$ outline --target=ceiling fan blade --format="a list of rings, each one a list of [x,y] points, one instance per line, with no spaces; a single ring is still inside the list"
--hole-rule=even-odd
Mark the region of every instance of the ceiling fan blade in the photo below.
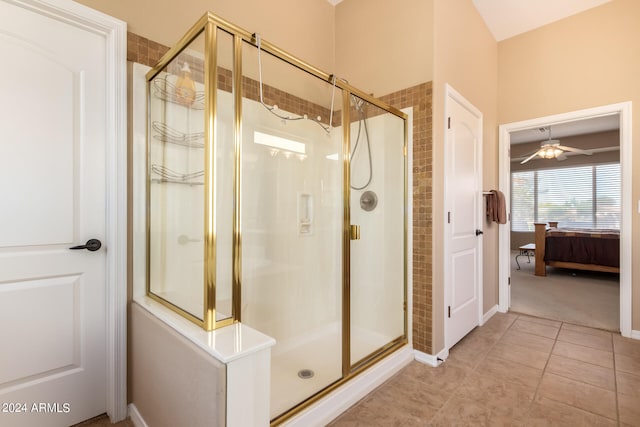
[[[568,158],[566,153],[563,153],[555,158],[557,159],[555,160],[559,161],[563,161],[567,159]]]
[[[587,155],[591,155],[593,154],[592,151],[588,150],[585,150],[559,145],[556,147],[564,151],[574,152],[575,153]]]
[[[538,155],[538,153],[542,150],[539,150],[537,151],[525,159],[521,162],[520,163],[520,164],[524,164],[526,163]]]

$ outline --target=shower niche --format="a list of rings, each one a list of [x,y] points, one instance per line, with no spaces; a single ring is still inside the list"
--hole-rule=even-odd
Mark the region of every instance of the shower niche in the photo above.
[[[324,73],[252,34],[209,13],[204,15],[147,75],[147,177],[147,295],[209,331],[239,321],[276,339],[271,356],[271,418],[276,424],[312,403],[378,360],[407,343],[406,299],[407,295],[407,116],[330,74]]]

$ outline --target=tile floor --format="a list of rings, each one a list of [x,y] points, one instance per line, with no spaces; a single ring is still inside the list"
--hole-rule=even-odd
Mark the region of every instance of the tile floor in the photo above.
[[[497,313],[484,326],[477,328],[451,349],[449,359],[436,369],[418,362],[412,363],[330,424],[334,427],[423,426],[640,426],[640,341],[627,339],[609,332],[560,322],[509,313]],[[81,425],[85,427],[103,427],[110,425],[106,416]],[[132,423],[128,420],[115,425],[119,427],[133,427]]]
[[[509,313],[497,313],[484,326],[477,328],[451,349],[449,359],[437,368],[413,362],[329,425],[336,427],[487,425],[533,426],[640,426],[640,341],[627,339],[609,332],[560,322]]]

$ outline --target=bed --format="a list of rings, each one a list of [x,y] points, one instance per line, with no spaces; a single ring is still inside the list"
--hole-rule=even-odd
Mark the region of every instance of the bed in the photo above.
[[[619,253],[620,249],[619,238],[619,230],[566,229],[558,228],[558,222],[549,222],[549,226],[545,223],[535,223],[535,276],[546,276],[546,266],[604,272],[619,273]]]

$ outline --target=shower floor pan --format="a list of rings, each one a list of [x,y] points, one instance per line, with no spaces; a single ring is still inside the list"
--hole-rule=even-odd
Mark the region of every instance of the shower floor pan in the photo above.
[[[299,345],[288,342],[276,345],[273,349],[271,360],[271,419],[275,418],[341,378],[342,368],[341,331],[337,322],[299,340]],[[367,331],[353,331],[352,353],[356,361],[366,356],[376,349],[380,348],[396,337],[391,338]],[[297,374],[304,370],[313,370],[313,377],[303,378]]]

